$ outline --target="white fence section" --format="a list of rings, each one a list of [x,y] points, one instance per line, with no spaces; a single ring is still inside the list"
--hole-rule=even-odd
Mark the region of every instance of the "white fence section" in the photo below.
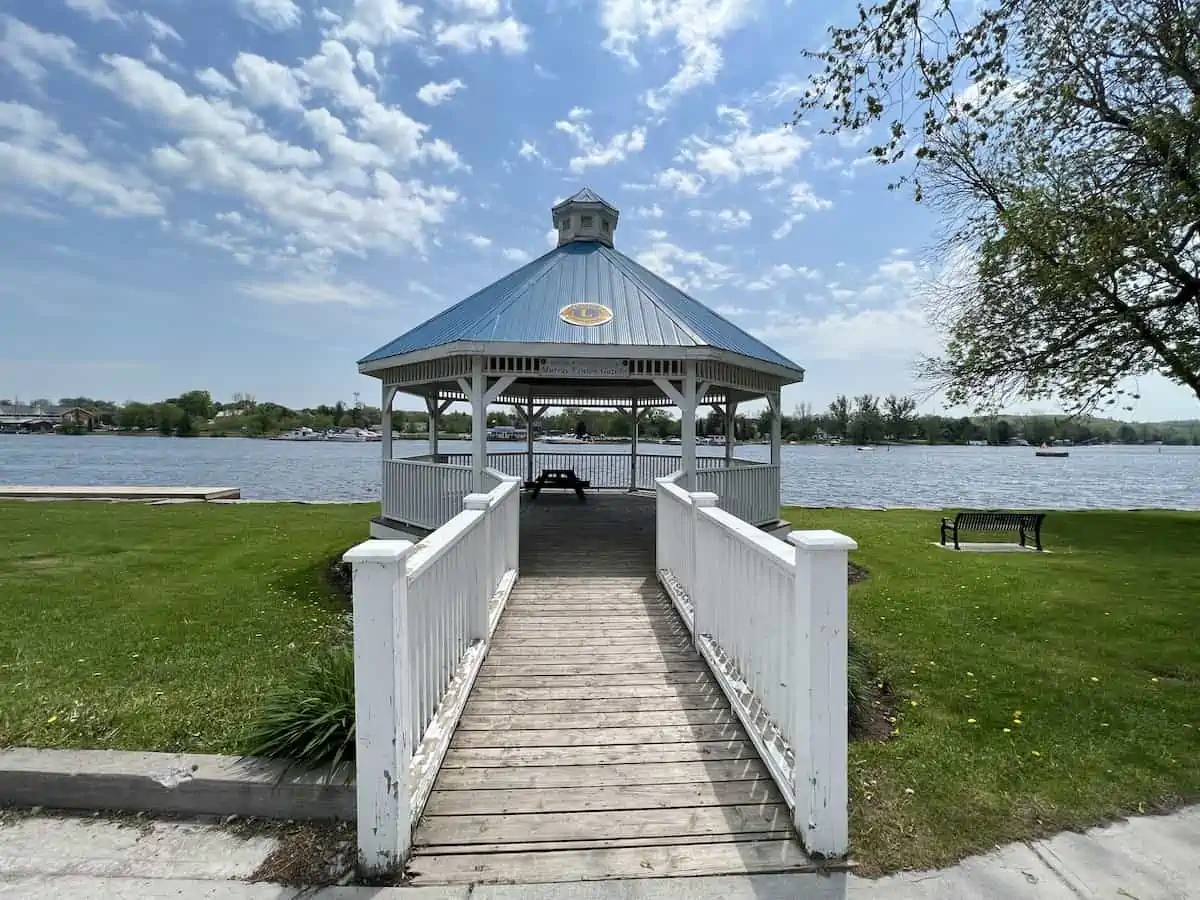
[[[383,472],[382,512],[384,517],[426,529],[435,529],[450,521],[462,508],[463,498],[471,492],[472,472],[470,465],[462,466],[442,465],[423,458],[382,460]]]
[[[410,850],[412,829],[421,813],[470,690],[490,644],[490,638],[516,577],[519,546],[519,481],[490,473],[497,486],[486,494],[468,494],[463,501],[465,508],[421,542],[373,540],[357,545],[344,556],[353,566],[356,721],[356,772],[359,858],[365,871],[383,871],[404,863]]]
[[[794,531],[785,543],[718,507],[718,497],[710,492],[685,493],[668,478],[657,483],[657,558],[660,578],[691,629],[696,646],[709,665],[793,811],[796,828],[808,851],[825,856],[843,856],[848,848],[847,553],[858,546],[852,539],[833,531]]]
[[[706,468],[697,470],[695,490],[714,493],[720,498],[719,507],[752,525],[762,525],[779,520],[780,492],[780,468],[774,465],[736,461],[731,468]]]
[[[533,455],[533,474],[535,478],[543,469],[573,469],[580,478],[590,481],[592,488],[630,490],[654,490],[657,479],[667,476],[680,469],[681,456],[662,454],[638,454],[635,459],[630,452],[613,453],[578,451],[551,452],[535,451]],[[524,451],[496,451],[487,454],[487,465],[500,472],[524,480],[529,472],[529,454]],[[454,466],[471,467],[471,455],[466,453],[443,454],[439,458]],[[697,467],[703,469],[724,466],[724,457],[697,456]],[[734,461],[735,466],[756,465],[748,461]]]

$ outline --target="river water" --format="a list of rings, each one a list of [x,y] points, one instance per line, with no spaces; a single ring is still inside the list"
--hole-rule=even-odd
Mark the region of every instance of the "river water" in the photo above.
[[[1200,447],[1074,447],[1067,459],[1037,458],[1032,448],[929,446],[881,447],[866,453],[853,447],[784,446],[781,491],[786,504],[818,506],[1029,507],[1054,508],[1163,508],[1200,509]],[[0,435],[0,484],[87,485],[184,485],[241,487],[243,498],[366,501],[379,499],[379,444],[301,443],[231,438],[184,439],[153,437]],[[537,446],[546,451],[625,453],[628,445]],[[427,451],[425,442],[396,441],[395,456],[416,455]],[[740,458],[767,460],[769,447],[749,444],[735,450]],[[442,441],[442,452],[470,452],[469,443]],[[641,445],[640,452],[679,454],[679,447]],[[493,443],[488,448],[499,451],[524,449],[521,444]],[[721,448],[703,447],[698,452],[724,455]]]

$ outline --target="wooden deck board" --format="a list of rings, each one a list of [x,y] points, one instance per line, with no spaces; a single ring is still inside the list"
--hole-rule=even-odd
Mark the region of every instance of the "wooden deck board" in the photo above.
[[[522,508],[521,571],[417,829],[409,869],[414,885],[559,881],[810,870],[812,866],[792,832],[790,812],[653,574],[654,502],[612,495],[589,496],[586,505],[545,494]]]

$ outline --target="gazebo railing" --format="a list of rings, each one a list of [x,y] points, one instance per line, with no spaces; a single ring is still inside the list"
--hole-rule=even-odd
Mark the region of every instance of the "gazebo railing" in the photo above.
[[[681,462],[681,456],[662,454],[638,454],[635,459],[631,453],[605,453],[558,451],[534,451],[532,473],[535,478],[543,469],[573,469],[580,478],[590,481],[593,488],[626,490],[633,489],[653,491],[657,480],[679,470]],[[529,473],[529,454],[524,451],[494,451],[487,454],[487,466],[509,475],[525,479]],[[438,459],[450,465],[470,467],[472,462],[470,453],[440,453]],[[724,457],[697,456],[697,465],[699,469],[724,468]],[[761,464],[746,460],[734,460],[734,467],[755,467]]]
[[[385,518],[427,529],[436,529],[452,519],[462,509],[463,499],[471,492],[473,472],[470,466],[450,465],[432,462],[427,459],[399,459],[383,460],[382,513]]]
[[[720,498],[719,507],[743,521],[756,526],[764,525],[779,520],[780,476],[779,466],[739,461],[730,468],[699,468],[697,472],[695,490],[714,493]]]

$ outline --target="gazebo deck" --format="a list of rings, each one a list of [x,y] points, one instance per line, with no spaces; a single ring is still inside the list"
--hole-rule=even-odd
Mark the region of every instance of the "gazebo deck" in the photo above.
[[[591,494],[583,504],[572,495],[543,494],[536,502],[522,502],[520,574],[414,836],[409,869],[415,885],[521,881],[538,882],[807,870],[814,868],[795,837],[789,811],[721,691],[690,642],[688,631],[659,587],[654,570],[655,502],[642,496]]]

